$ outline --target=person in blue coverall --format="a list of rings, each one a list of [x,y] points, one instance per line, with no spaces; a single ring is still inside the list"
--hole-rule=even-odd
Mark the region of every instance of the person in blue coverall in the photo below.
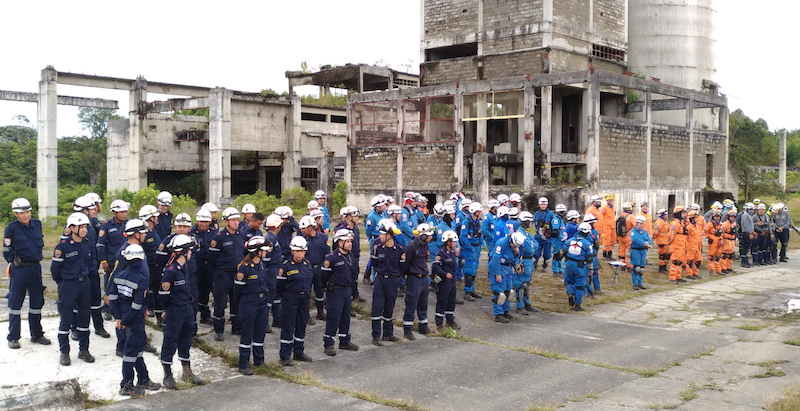
[[[436,229],[442,221],[444,213],[444,206],[440,203],[436,203],[433,208],[433,213],[430,214],[425,222],[435,229]],[[428,245],[430,256],[430,261],[433,262],[440,249],[438,242],[439,241],[431,240]]]
[[[468,214],[464,215],[460,225],[459,236],[461,248],[461,252],[465,259],[464,272],[464,299],[467,301],[473,301],[477,298],[482,298],[482,296],[474,292],[474,283],[478,268],[483,239],[480,229],[482,221],[481,214],[483,209],[480,203],[474,202],[469,205]]]
[[[386,206],[386,198],[382,195],[373,196],[371,203],[372,209],[365,220],[365,235],[367,238],[369,245],[370,253],[374,248],[375,241],[379,236],[378,227],[378,223],[384,218],[383,214]],[[364,272],[364,283],[368,285],[373,285],[374,275],[372,268],[372,259],[369,259]]]
[[[567,293],[570,305],[573,307],[573,311],[584,311],[581,306],[583,296],[586,286],[587,276],[591,270],[590,268],[593,260],[593,245],[590,239],[591,235],[591,226],[587,223],[582,223],[579,227],[577,233],[568,241],[567,252],[566,270],[567,278]]]
[[[327,235],[329,234],[331,226],[330,225],[330,216],[327,208],[325,205],[327,197],[326,193],[322,190],[317,190],[314,196],[319,206],[318,208],[323,212],[323,224],[321,228],[323,233]]]
[[[497,212],[500,205],[496,199],[491,199],[488,203],[488,212],[484,213],[483,220],[481,224],[481,231],[484,237],[484,241],[486,245],[488,253],[488,258],[491,259],[492,252],[494,248],[494,241],[495,225],[497,218]]]
[[[652,241],[648,232],[643,228],[646,221],[645,217],[640,215],[636,217],[636,226],[630,231],[629,235],[631,239],[631,263],[634,267],[631,271],[633,290],[644,290],[648,289],[642,283],[647,254],[647,250],[652,249]]]
[[[600,288],[599,271],[600,268],[598,255],[600,248],[600,241],[599,232],[595,227],[598,218],[592,214],[586,214],[584,217],[584,222],[589,223],[592,228],[591,235],[591,240],[593,243],[593,254],[592,273],[587,278],[587,292],[590,298],[594,298],[595,295],[604,295]]]
[[[239,372],[243,375],[253,375],[253,371],[250,365],[250,357],[252,351],[253,362],[256,367],[264,366],[265,359],[264,350],[264,341],[269,321],[269,311],[272,298],[267,284],[269,273],[264,261],[267,255],[274,250],[272,242],[262,236],[253,236],[245,244],[247,254],[238,266],[233,289],[234,303],[239,305],[240,320],[242,325],[242,331],[239,343],[239,357],[238,364]]]
[[[520,253],[519,247],[523,245],[525,241],[525,236],[521,233],[515,232],[510,236],[504,237],[496,241],[493,253],[492,261],[489,266],[490,284],[491,290],[493,294],[493,312],[496,322],[507,323],[512,319],[517,318],[510,311],[510,303],[508,299],[512,289],[512,275],[517,258]]]
[[[539,310],[531,305],[529,290],[533,272],[533,260],[535,251],[538,246],[534,239],[533,235],[528,231],[533,221],[533,215],[528,212],[524,211],[520,213],[520,227],[516,232],[523,234],[525,237],[525,242],[520,247],[520,256],[521,262],[515,269],[513,275],[513,285],[516,292],[516,312],[523,315],[528,315],[528,312],[534,312]]]
[[[556,207],[556,212],[550,222],[550,228],[552,235],[549,239],[550,243],[552,258],[552,263],[551,270],[554,277],[564,276],[564,270],[562,262],[563,256],[561,252],[561,245],[562,233],[565,227],[565,220],[567,208],[564,204],[558,204]]]
[[[564,261],[564,268],[566,265],[566,251],[568,244],[568,240],[577,232],[580,216],[579,212],[576,210],[572,210],[567,213],[566,218],[567,222],[564,228],[561,233],[561,248],[564,252],[562,257],[561,257]],[[567,281],[566,271],[565,271],[563,277],[564,284],[566,287]],[[587,218],[588,216],[591,214],[587,214]]]

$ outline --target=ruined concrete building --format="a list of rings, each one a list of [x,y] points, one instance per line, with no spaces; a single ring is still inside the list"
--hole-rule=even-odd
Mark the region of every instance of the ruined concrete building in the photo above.
[[[693,202],[704,203],[736,192],[736,184],[728,168],[728,110],[726,97],[718,95],[714,76],[713,1],[675,0],[668,4],[655,0],[422,0],[420,86],[351,95],[348,101],[348,143],[346,175],[350,201],[366,208],[372,195],[381,192],[399,194],[412,189],[442,202],[452,191],[467,190],[484,205],[492,193],[518,191],[535,196],[565,186],[578,186],[555,195],[577,207],[594,193],[615,193],[621,201],[648,201],[658,208]],[[629,30],[636,29],[636,42]]]

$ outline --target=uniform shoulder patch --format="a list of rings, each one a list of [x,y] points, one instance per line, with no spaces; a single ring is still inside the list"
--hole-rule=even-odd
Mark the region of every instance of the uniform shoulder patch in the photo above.
[[[326,268],[330,267],[330,260],[325,260],[324,263],[324,267]]]
[[[244,278],[244,274],[241,272],[237,272],[237,273],[236,277],[237,281],[242,281]]]
[[[164,247],[165,249],[165,244],[161,243],[159,246],[158,250],[161,251],[163,251]]]
[[[62,251],[59,249],[55,249],[54,253],[54,257],[56,258],[60,258],[62,254]]]
[[[401,260],[405,260],[406,256],[406,255],[407,254],[403,253],[400,258]]]
[[[101,229],[98,234],[99,237],[101,237],[105,235],[105,230]]]
[[[167,281],[163,282],[162,281],[161,286],[163,291],[169,291],[171,285],[170,282],[165,282]]]
[[[441,261],[441,256],[439,255],[436,256],[436,261]]]
[[[67,227],[65,227],[63,231],[63,235],[69,235],[70,233],[70,229]]]
[[[281,269],[280,267],[278,275],[280,276],[283,275],[284,271],[282,267]]]
[[[217,241],[216,240],[212,240],[210,244],[210,247],[216,247],[217,243]]]
[[[11,239],[9,238],[4,238],[4,245],[7,247],[11,245]]]

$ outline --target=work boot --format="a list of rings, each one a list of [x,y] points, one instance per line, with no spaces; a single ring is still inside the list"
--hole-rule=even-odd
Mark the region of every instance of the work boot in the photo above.
[[[666,266],[667,265],[660,265],[659,268],[658,272],[659,274],[663,273],[667,273]]]
[[[633,285],[633,290],[639,290],[639,286],[637,285]]]
[[[280,329],[282,328],[282,324],[279,320],[275,319],[273,319],[272,326],[273,328]]]
[[[124,356],[123,351],[117,351],[116,350],[115,355],[121,358]]]
[[[79,341],[79,336],[77,331],[75,330],[74,330],[70,332],[70,339],[73,341]]]
[[[349,343],[342,345],[340,342],[339,349],[343,350],[354,351],[358,351],[359,347],[359,346],[351,342],[347,342]]]
[[[268,322],[266,325],[266,333],[269,334],[273,332],[272,328],[269,324]]]
[[[350,317],[353,318],[357,317],[356,316],[356,313],[353,311],[350,312]]]
[[[103,315],[103,319],[106,321],[112,321],[113,319],[112,315],[108,311],[104,311],[102,315]]]
[[[51,343],[51,341],[43,335],[41,337],[34,339],[33,337],[31,340],[32,343],[34,343],[42,345],[50,345]]]
[[[322,321],[326,321],[326,316],[324,310],[325,309],[321,307],[317,307],[317,313],[315,318]]]
[[[315,325],[316,323],[314,316],[309,316],[308,325]]]
[[[375,338],[372,340],[372,344],[377,346],[380,347],[384,346],[380,341],[380,339]]]
[[[677,285],[678,283],[678,281],[676,280],[670,280],[670,283],[674,285]]]
[[[138,388],[141,388],[146,390],[157,391],[161,389],[163,385],[154,382],[149,379],[145,382],[139,382],[137,385]]]
[[[196,386],[199,385],[203,385],[204,381],[193,373],[191,366],[189,361],[182,361],[182,374],[181,378],[183,382],[189,383]]]
[[[177,389],[177,385],[172,373],[170,364],[162,364],[164,371],[164,377],[162,381],[163,385],[166,389],[170,389],[173,390]]]
[[[595,290],[595,292],[594,292],[596,296],[600,296],[605,295],[603,294],[605,293],[600,290]]]
[[[416,340],[416,338],[413,333],[414,332],[405,332],[404,334],[404,338],[411,341]]]
[[[306,362],[311,362],[313,361],[312,358],[307,355],[303,353],[303,354],[294,353],[293,358],[295,361]]]
[[[530,314],[526,311],[525,311],[524,307],[519,307],[515,309],[517,314],[525,315],[529,315]]]
[[[459,305],[463,305],[465,300],[458,297],[458,293],[456,293],[456,304]]]
[[[495,315],[495,322],[504,323],[508,323],[509,321],[505,316],[501,315]]]
[[[363,280],[364,284],[369,285],[369,286],[373,285],[373,281],[368,277],[365,277]]]
[[[639,288],[641,290],[647,290],[647,289],[644,285],[640,285]]]
[[[63,366],[67,366],[71,365],[71,361],[69,353],[61,353],[59,363]]]
[[[570,306],[574,306],[575,305],[574,300],[574,296],[570,295],[569,294],[568,301]]]
[[[447,321],[447,326],[453,329],[454,330],[459,330],[462,328],[454,321],[449,321],[448,323]]]
[[[95,357],[94,357],[90,354],[88,350],[83,350],[85,351],[79,351],[78,358],[88,363],[94,363],[95,361]]]
[[[466,292],[464,295],[464,301],[474,302],[475,300],[470,293]]]
[[[405,293],[405,286],[400,286],[398,290],[397,298],[398,297],[404,297]]]
[[[418,332],[421,334],[426,335],[430,333],[430,331],[427,327],[427,324],[425,324],[425,327],[427,328],[419,328],[419,325],[418,328]]]
[[[224,337],[223,333],[216,333],[215,336],[215,341],[224,341]]]
[[[157,353],[157,350],[153,346],[148,343],[146,343],[143,348],[143,351],[150,353]]]
[[[689,282],[687,280],[683,278],[680,278],[676,280],[679,283],[685,283]]]
[[[779,260],[779,262],[786,263],[788,263],[788,259],[785,257],[781,257]]]
[[[213,325],[213,322],[210,317],[206,317],[202,316],[201,315],[200,324],[207,325]]]
[[[580,306],[582,305],[576,305],[573,307],[573,311],[580,312],[580,311],[584,311],[584,309]]]
[[[295,364],[292,359],[288,358],[290,359],[281,359],[280,362],[281,365],[286,367],[287,366],[294,366]]]
[[[145,393],[145,389],[140,388],[133,385],[129,383],[120,388],[119,394],[123,396],[129,396],[132,398],[137,398],[142,397]]]
[[[524,308],[526,311],[533,312],[539,312],[540,310],[538,308],[534,307],[530,304],[525,304]]]
[[[697,280],[698,278],[698,276],[693,275],[691,276],[687,276],[687,279],[692,280]]]
[[[95,334],[100,336],[103,338],[110,338],[110,334],[103,328],[96,328],[95,330]]]
[[[253,370],[252,369],[248,367],[249,368],[240,368],[239,370],[240,374],[247,376],[250,376],[254,374]]]
[[[502,315],[506,318],[510,320],[515,320],[517,317],[509,312],[506,312]]]
[[[9,348],[12,349],[20,349],[21,346],[20,345],[19,340],[9,340],[8,343]]]
[[[236,329],[232,328],[231,330],[231,334],[234,335],[241,335],[241,329]]]
[[[334,356],[337,354],[336,349],[333,345],[329,346],[325,346],[324,349],[324,353],[329,356]]]
[[[382,341],[395,342],[399,342],[400,340],[399,338],[393,335],[389,335],[391,336],[384,336],[382,337]]]
[[[473,292],[470,293],[473,298],[477,299],[481,299],[482,297],[482,295],[478,294],[473,291]]]

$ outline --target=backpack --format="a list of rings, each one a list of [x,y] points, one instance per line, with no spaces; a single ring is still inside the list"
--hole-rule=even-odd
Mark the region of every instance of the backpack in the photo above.
[[[623,213],[617,218],[616,223],[616,235],[619,237],[623,237],[627,234],[626,215]]]

